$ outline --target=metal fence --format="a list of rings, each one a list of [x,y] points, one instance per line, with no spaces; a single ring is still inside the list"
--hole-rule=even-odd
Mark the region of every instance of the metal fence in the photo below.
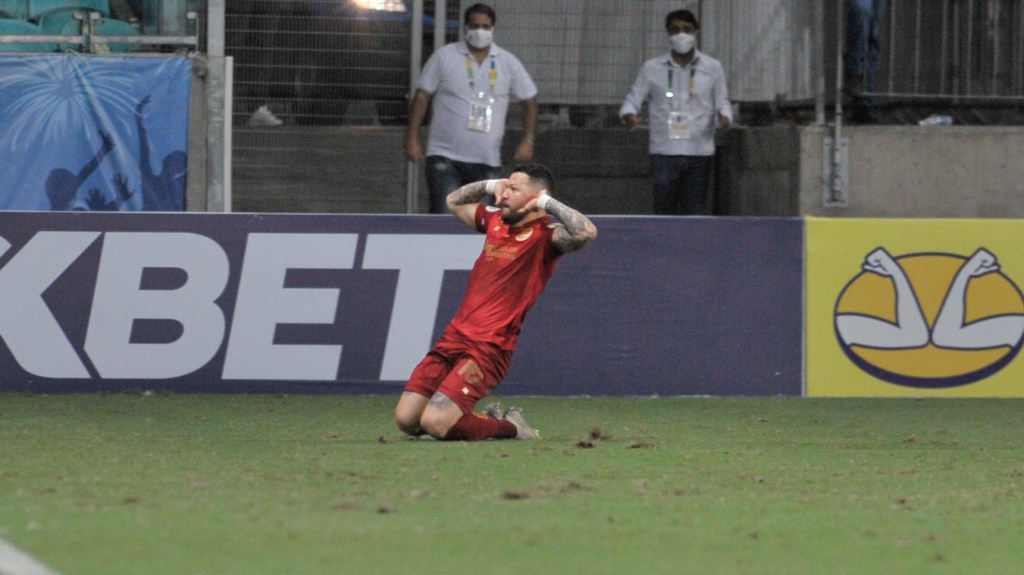
[[[890,0],[890,7],[883,21],[883,42],[876,92],[879,96],[908,99],[942,99],[975,102],[985,101],[1010,103],[1024,101],[1024,0]]]
[[[422,38],[412,39],[411,0],[226,0],[225,52],[234,59],[234,184],[235,208],[367,212],[404,211],[410,175],[402,151],[414,42],[426,60],[434,44],[434,22],[424,22]],[[642,61],[668,49],[662,21],[669,10],[690,7],[701,21],[700,48],[724,62],[732,99],[739,103],[741,123],[761,124],[773,121],[781,106],[814,113],[800,115],[800,121],[823,123],[830,120],[821,110],[838,102],[843,80],[836,73],[843,42],[842,0],[490,0],[498,15],[495,41],[519,56],[538,84],[542,130],[575,130],[580,171],[595,161],[584,152],[599,146],[602,164],[628,163],[635,139],[607,137],[606,131],[619,128],[616,112]],[[960,123],[1018,123],[1024,98],[1024,0],[891,0],[883,22],[880,62],[874,92],[878,106],[891,112],[883,121],[909,124],[939,106],[959,106]],[[458,39],[466,0],[446,0],[444,43]],[[424,13],[429,21],[435,13],[435,0],[424,0]],[[508,129],[517,129],[516,106],[512,106]],[[402,10],[367,10],[368,5]]]
[[[225,46],[235,62],[235,97],[236,125],[246,125],[252,113],[264,107],[263,122],[258,115],[254,122],[259,125],[275,124],[274,118],[286,124],[308,126],[364,125],[378,124],[397,125],[405,123],[410,69],[411,25],[409,12],[366,9],[352,0],[228,0],[226,4]],[[450,40],[455,40],[458,29],[452,28]]]

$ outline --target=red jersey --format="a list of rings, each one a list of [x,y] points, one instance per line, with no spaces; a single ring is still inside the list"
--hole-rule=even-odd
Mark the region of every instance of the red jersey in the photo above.
[[[470,273],[465,295],[457,314],[446,329],[446,334],[452,332],[471,341],[489,342],[507,350],[513,350],[527,312],[538,299],[562,254],[551,242],[553,231],[550,218],[546,215],[522,225],[510,226],[501,220],[499,209],[480,204],[477,208],[475,219],[478,230],[486,234],[484,246]]]

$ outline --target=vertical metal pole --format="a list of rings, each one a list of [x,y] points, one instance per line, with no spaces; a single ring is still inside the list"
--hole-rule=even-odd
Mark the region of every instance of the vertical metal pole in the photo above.
[[[228,213],[232,211],[232,155],[233,139],[232,135],[233,121],[233,84],[234,78],[233,57],[227,55],[224,59],[225,64],[224,71],[224,94],[223,151],[222,166],[224,177],[222,183],[222,211]]]
[[[998,77],[1000,66],[1000,48],[1002,17],[1004,10],[998,4],[989,6],[990,13],[989,16],[992,17],[991,11],[995,10],[994,21],[992,28],[992,56],[991,88],[990,93],[993,97],[998,95]]]
[[[889,37],[888,41],[889,59],[887,79],[887,90],[894,93],[894,71],[896,59],[896,51],[895,14],[897,10],[898,0],[890,0],[887,11],[887,15],[889,22]],[[872,78],[872,87],[871,92],[877,92],[875,85],[876,80]],[[870,71],[866,70],[866,74],[875,74],[876,71]],[[875,17],[881,20],[882,14],[875,14]],[[878,24],[880,27],[881,23],[879,20]],[[879,29],[879,35],[881,34]]]
[[[894,70],[896,58],[896,49],[895,16],[898,0],[890,0],[890,5],[887,10],[889,22],[889,30],[890,34],[888,39],[889,59],[887,85],[888,92],[895,92],[894,86]],[[871,92],[878,92],[874,85],[874,79],[872,79],[872,88]],[[867,71],[868,74],[874,74],[874,71]],[[881,15],[875,14],[876,17],[881,18]]]
[[[922,23],[922,17],[921,0],[917,0],[916,5],[916,21],[914,33],[915,40],[914,57],[914,79],[913,94],[920,94],[921,56],[921,41],[923,36]],[[895,17],[890,20],[891,27],[895,28]]]
[[[957,3],[954,1],[951,14],[953,30],[951,43],[952,55],[951,94],[954,96],[960,92],[960,73],[959,69],[960,59],[960,17]]]
[[[409,99],[410,105],[416,93],[416,87],[421,69],[422,52],[424,0],[414,0],[413,4],[410,46],[410,70]],[[418,202],[418,166],[417,162],[407,161],[407,188],[406,213],[412,214],[417,212]]]
[[[837,2],[836,91],[836,113],[833,138],[824,138],[822,149],[823,187],[823,206],[828,207],[844,207],[848,206],[849,144],[842,136],[842,125],[843,117],[842,94],[844,69],[843,64],[845,15],[843,9],[843,2]]]
[[[225,0],[208,0],[207,33],[207,50],[209,61],[206,81],[207,90],[206,169],[207,176],[206,181],[207,193],[206,210],[212,212],[220,212],[225,210],[225,180],[231,177],[224,170],[225,166],[224,157],[231,152],[225,148],[225,123],[229,121],[225,116],[225,99],[230,92],[226,88],[224,31],[225,27]]]
[[[942,17],[942,29],[940,55],[940,82],[939,91],[940,95],[946,89],[947,59],[947,44],[948,24],[949,0],[943,0]]]
[[[968,2],[968,17],[966,23],[966,36],[967,34],[966,45],[967,51],[966,55],[964,69],[966,76],[965,80],[966,86],[964,92],[965,95],[971,95],[973,91],[973,80],[975,72],[972,68],[973,59],[974,25],[975,27],[974,8],[974,2]]]
[[[816,48],[814,52],[815,82],[815,124],[823,127],[826,123],[826,88],[824,63],[825,59],[825,15],[824,2],[812,1],[814,16],[814,31]]]
[[[836,112],[835,125],[835,134],[836,142],[840,140],[843,114],[842,98],[844,74],[843,55],[845,43],[844,24],[843,2],[837,2],[837,24],[836,35],[837,40],[836,61],[836,91],[835,108]]]
[[[446,0],[435,0],[434,28],[433,45],[434,51],[440,49],[446,42],[446,24],[447,4]]]

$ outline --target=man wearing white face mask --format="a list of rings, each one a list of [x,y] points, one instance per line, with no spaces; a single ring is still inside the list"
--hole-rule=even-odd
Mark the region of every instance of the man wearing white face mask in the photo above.
[[[423,67],[412,104],[405,142],[405,154],[410,161],[419,162],[425,159],[425,174],[429,192],[431,213],[447,212],[446,198],[449,193],[467,183],[498,178],[501,164],[500,152],[507,112],[511,100],[520,100],[523,110],[522,139],[514,154],[514,162],[527,162],[533,157],[538,108],[536,100],[537,87],[519,60],[512,54],[493,43],[493,32],[496,20],[494,9],[479,2],[464,11],[465,41],[448,44],[434,53]],[[420,129],[429,106],[432,114],[426,152],[421,148]]]
[[[676,10],[666,16],[665,25],[671,47],[671,52],[644,62],[619,111],[619,117],[630,130],[640,124],[640,112],[645,101],[648,105],[649,127],[650,168],[654,195],[654,213],[670,215],[708,214],[710,206],[708,190],[715,150],[714,131],[728,129],[733,119],[722,63],[695,48],[699,25],[693,13],[688,10]]]

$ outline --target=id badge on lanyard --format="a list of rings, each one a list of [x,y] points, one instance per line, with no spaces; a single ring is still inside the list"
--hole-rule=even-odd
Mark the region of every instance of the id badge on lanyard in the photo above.
[[[494,95],[497,77],[494,60],[492,55],[491,60],[489,78],[489,92],[481,91],[475,91],[475,80],[472,60],[467,57],[466,62],[467,73],[469,80],[470,88],[473,93],[473,99],[470,104],[467,126],[469,130],[488,133],[491,131],[493,115]]]
[[[680,109],[684,106],[675,95],[673,89],[673,71],[670,65],[667,72],[668,78],[668,85],[666,93],[666,97],[671,107],[668,117],[668,136],[670,140],[692,139],[696,134],[694,127],[695,114],[689,110],[694,94],[694,78],[696,70],[696,61],[692,61],[689,76],[688,96],[686,103],[686,109]]]
[[[674,140],[685,139],[687,140],[692,138],[693,117],[691,113],[678,111],[672,111],[669,115],[668,123],[669,133],[669,138]]]
[[[470,106],[470,112],[467,127],[470,130],[482,132],[490,132],[492,124],[493,108],[494,98],[489,94],[485,92],[480,92],[475,95],[475,99]]]

